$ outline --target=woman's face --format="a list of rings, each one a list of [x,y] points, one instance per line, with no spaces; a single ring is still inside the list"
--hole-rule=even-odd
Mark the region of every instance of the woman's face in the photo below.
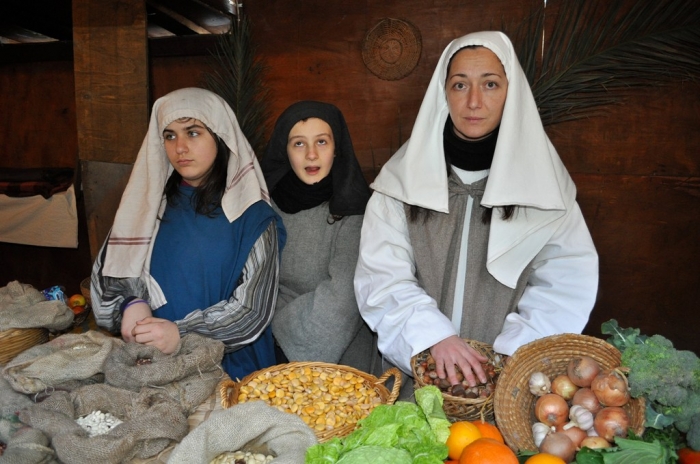
[[[500,123],[506,98],[508,83],[502,63],[492,51],[484,47],[476,47],[463,49],[454,55],[448,73],[445,88],[450,115],[457,135],[466,140],[478,140],[490,134]]]
[[[217,145],[214,138],[201,121],[191,118],[183,118],[172,122],[163,130],[164,146],[169,160],[174,169],[178,172],[187,183],[198,188],[207,178],[217,154]]]
[[[287,152],[293,170],[300,180],[309,185],[317,183],[329,175],[332,166],[335,152],[335,147],[332,130],[328,123],[318,118],[307,118],[296,123],[291,130],[288,137]]]

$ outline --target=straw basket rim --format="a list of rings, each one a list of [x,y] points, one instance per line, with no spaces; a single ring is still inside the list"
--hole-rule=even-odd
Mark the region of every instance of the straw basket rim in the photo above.
[[[617,348],[601,339],[587,335],[566,333],[544,337],[522,346],[512,355],[501,372],[494,396],[494,409],[496,423],[508,446],[515,451],[537,451],[530,426],[534,421],[534,404],[537,397],[530,392],[528,386],[530,375],[535,372],[543,372],[551,379],[557,375],[565,373],[569,360],[578,355],[588,356],[596,360],[604,370],[619,367],[621,362],[621,353]],[[643,398],[633,398],[623,407],[630,417],[630,428],[639,436],[644,432],[645,403]]]
[[[87,277],[81,281],[80,284],[80,289],[81,293],[86,300],[87,304],[91,306],[91,298],[90,291],[91,281],[91,277]]]
[[[494,392],[486,398],[478,398],[474,399],[457,397],[445,392],[441,392],[443,399],[443,408],[447,416],[452,422],[460,420],[473,420],[482,418],[486,420],[494,420],[493,406]],[[493,349],[492,345],[472,339],[462,339],[491,361],[495,361],[497,355]],[[420,354],[411,357],[411,367],[414,380],[414,390],[428,385],[416,371],[416,360]],[[495,366],[500,378],[500,372],[503,367]],[[498,384],[498,378],[495,383]]]
[[[0,331],[0,365],[6,364],[19,354],[24,351],[34,346],[47,342],[49,337],[49,333],[48,329],[42,328],[13,328]]]
[[[337,370],[353,374],[363,379],[365,383],[376,391],[382,404],[393,404],[399,396],[401,384],[401,373],[398,368],[393,367],[387,370],[378,378],[373,375],[349,366],[337,364],[320,362],[303,362],[297,361],[272,366],[256,371],[237,381],[225,378],[217,385],[220,393],[222,409],[226,409],[238,403],[238,396],[241,386],[245,385],[258,376],[279,371],[285,369],[294,369],[306,367],[328,370]],[[357,423],[350,423],[330,430],[314,431],[319,442],[324,442],[334,437],[343,437],[355,429]],[[394,383],[391,391],[383,384],[393,375]]]

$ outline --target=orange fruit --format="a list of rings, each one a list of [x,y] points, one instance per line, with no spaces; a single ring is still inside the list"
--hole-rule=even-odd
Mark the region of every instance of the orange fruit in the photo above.
[[[504,438],[496,426],[488,422],[480,420],[472,421],[472,422],[479,430],[482,437],[488,438],[492,438],[502,443],[505,443]]]
[[[460,459],[463,449],[468,445],[477,439],[481,438],[481,434],[476,425],[468,421],[457,421],[450,425],[450,434],[446,442],[448,449],[448,455],[450,459],[456,460]]]
[[[479,438],[464,448],[459,460],[459,464],[519,464],[519,460],[513,451],[509,447],[502,443],[491,438]]]
[[[545,453],[539,453],[532,456],[525,461],[525,464],[566,464],[566,461],[559,457],[551,454]]]

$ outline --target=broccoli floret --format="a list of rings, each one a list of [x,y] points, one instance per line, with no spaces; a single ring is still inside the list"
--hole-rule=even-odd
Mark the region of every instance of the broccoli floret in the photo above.
[[[688,390],[700,390],[700,360],[693,352],[675,349],[671,341],[660,335],[654,335],[647,338],[644,342],[628,346],[622,354],[622,364],[630,369],[629,376],[630,394],[634,397],[645,396],[651,401],[666,406],[676,407],[685,403],[688,399]]]
[[[700,451],[700,413],[697,413],[692,417],[691,422],[686,438],[687,444],[696,451]]]
[[[685,433],[689,431],[691,426],[691,422],[695,416],[700,415],[700,391],[694,390],[690,390],[686,401],[680,405],[673,407],[659,407],[657,411],[674,419],[674,424],[678,430]]]

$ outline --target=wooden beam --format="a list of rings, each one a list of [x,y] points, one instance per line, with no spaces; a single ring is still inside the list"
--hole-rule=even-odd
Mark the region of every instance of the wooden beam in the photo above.
[[[105,0],[98,2],[87,0],[73,0],[75,93],[80,159],[124,163],[133,163],[147,128],[149,106],[147,45],[145,3],[141,0]]]
[[[144,0],[73,0],[73,35],[76,115],[78,134],[78,148],[85,185],[99,186],[99,192],[87,188],[85,192],[85,204],[92,258],[95,257],[113,221],[117,205],[125,184],[123,171],[134,162],[148,125],[149,101],[146,7]],[[99,164],[101,169],[91,169],[92,164]]]

